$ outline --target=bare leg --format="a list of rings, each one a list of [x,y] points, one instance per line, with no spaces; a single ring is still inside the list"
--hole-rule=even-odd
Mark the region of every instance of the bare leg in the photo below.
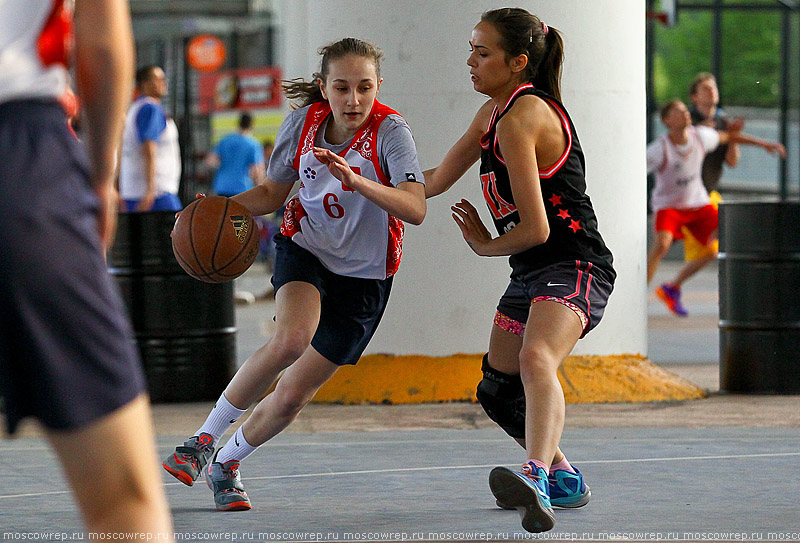
[[[672,282],[674,286],[679,287],[692,276],[717,258],[717,253],[713,252],[712,254],[687,262],[681,269]]]
[[[505,331],[497,326],[493,326],[491,334],[489,354],[489,363],[491,367],[509,375],[516,375],[520,373],[520,354],[523,344],[523,338],[512,333]],[[556,447],[556,451],[552,458],[541,460],[552,463],[556,463],[561,460],[564,456],[560,448]],[[516,442],[523,448],[527,449],[525,439],[514,438]],[[527,409],[526,422],[530,417],[530,409]],[[528,396],[526,387],[526,407],[529,403]],[[526,435],[530,434],[526,426]]]
[[[550,463],[560,452],[558,447],[563,429],[565,412],[565,402],[562,388],[557,376],[557,370],[576,344],[582,332],[580,320],[571,309],[557,302],[542,301],[532,304],[520,355],[520,373],[526,394],[526,449],[529,457]]]
[[[549,463],[550,467],[551,466],[558,463],[565,458],[565,456],[559,446],[556,450],[556,452],[553,458]],[[522,448],[527,450],[525,439],[515,438],[515,440]]]
[[[258,404],[251,415],[243,425],[243,434],[248,443],[254,446],[261,445],[285,429],[311,400],[322,385],[330,379],[339,368],[316,351],[313,347],[309,346],[306,352],[284,372],[274,391]]]
[[[660,262],[669,249],[673,241],[673,237],[670,231],[656,231],[655,238],[647,259],[647,283],[650,283]]]
[[[69,432],[49,432],[48,437],[60,459],[85,520],[89,532],[104,534],[114,533],[153,534],[152,541],[173,541],[173,531],[171,515],[166,499],[156,454],[148,396],[142,395],[111,414],[83,429]]]
[[[237,372],[223,393],[231,404],[240,409],[246,409],[264,395],[273,384],[281,372],[303,355],[310,344],[319,322],[321,307],[319,291],[312,284],[301,282],[291,282],[282,286],[276,294],[276,331],[272,338],[262,347],[252,354]]]

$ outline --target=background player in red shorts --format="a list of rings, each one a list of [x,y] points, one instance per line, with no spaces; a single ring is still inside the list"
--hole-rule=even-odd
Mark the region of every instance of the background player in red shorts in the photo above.
[[[674,240],[683,238],[682,228],[686,228],[699,243],[708,249],[701,258],[687,262],[672,281],[661,285],[656,290],[656,294],[675,315],[684,316],[688,314],[681,302],[681,284],[717,257],[717,253],[713,246],[717,236],[718,210],[711,204],[709,194],[704,185],[701,174],[704,158],[721,144],[738,143],[763,146],[761,141],[741,132],[742,122],[730,122],[729,131],[719,131],[706,126],[692,126],[691,117],[686,105],[681,100],[672,100],[661,108],[661,118],[668,131],[647,146],[647,172],[654,172],[656,180],[651,199],[651,206],[655,215],[655,239],[648,255],[647,270],[647,280],[649,284],[660,262]],[[771,153],[780,150],[770,147]]]

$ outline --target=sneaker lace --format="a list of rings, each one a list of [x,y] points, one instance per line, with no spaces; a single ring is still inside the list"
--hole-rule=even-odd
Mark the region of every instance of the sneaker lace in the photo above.
[[[236,478],[238,469],[239,468],[239,464],[231,464],[231,465],[224,468],[223,472],[227,478],[232,479]]]
[[[246,496],[246,492],[237,488],[229,488],[221,491],[222,494],[235,493],[241,496]]]
[[[192,466],[192,468],[199,471],[200,469],[199,463],[197,459],[194,455],[187,453],[177,453],[176,451],[175,455],[180,457],[182,460],[190,462]]]
[[[223,465],[221,472],[224,477],[229,480],[236,480],[238,473],[238,469],[240,464],[236,463],[227,466]],[[222,490],[222,493],[235,493],[244,496],[247,494],[244,491],[234,487]]]
[[[208,434],[203,434],[199,436],[194,436],[190,441],[186,443],[186,446],[190,446],[203,453],[208,451],[213,445],[213,438]]]
[[[538,470],[531,463],[527,463],[522,466],[521,472],[526,476],[536,481],[540,481],[541,477],[537,474]]]
[[[210,450],[213,445],[213,441],[202,441],[202,436],[193,436],[190,440],[184,443],[184,447],[190,447],[203,454]],[[183,453],[182,456],[184,460],[191,462],[193,469],[199,471],[201,468],[200,462],[196,455],[189,453]]]

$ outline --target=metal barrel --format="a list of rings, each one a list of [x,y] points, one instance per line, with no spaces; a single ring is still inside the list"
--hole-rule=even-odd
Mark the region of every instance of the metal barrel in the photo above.
[[[800,202],[739,201],[720,203],[719,222],[720,245],[719,269],[720,389],[725,392],[759,394],[800,394],[800,247]]]
[[[181,269],[173,254],[170,235],[174,221],[174,212],[125,213],[120,214],[115,242],[109,254],[109,271],[114,276],[130,315],[148,383],[148,388],[152,402],[188,402],[216,400],[224,389],[235,370],[236,358],[234,295],[233,283],[210,284],[193,279]]]

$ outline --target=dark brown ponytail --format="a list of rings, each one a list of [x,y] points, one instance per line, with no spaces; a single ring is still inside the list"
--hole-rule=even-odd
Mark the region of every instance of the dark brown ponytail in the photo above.
[[[524,81],[533,83],[535,87],[561,100],[560,82],[563,59],[563,41],[559,31],[547,25],[536,16],[521,8],[501,8],[484,12],[480,21],[492,24],[501,36],[501,45],[508,59],[524,54],[528,57],[528,63],[525,69]]]
[[[531,82],[538,88],[552,95],[559,101],[561,101],[560,83],[563,60],[563,41],[561,35],[556,29],[549,27],[545,39],[544,55],[540,59],[539,63]]]

